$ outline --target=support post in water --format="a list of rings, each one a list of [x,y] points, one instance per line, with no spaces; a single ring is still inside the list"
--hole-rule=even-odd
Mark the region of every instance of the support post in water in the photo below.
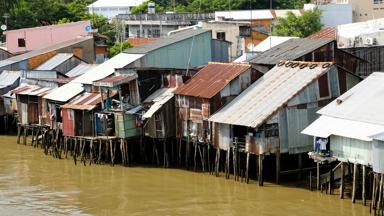
[[[356,199],[356,195],[357,179],[357,170],[358,166],[355,162],[353,172],[353,183],[352,188],[353,186],[352,193],[352,203],[355,203]]]
[[[277,150],[275,154],[276,156],[276,184],[280,184],[280,150]]]
[[[343,199],[344,197],[344,180],[345,168],[345,164],[343,163],[341,163],[341,173],[340,188],[340,198]]]
[[[259,175],[259,179],[258,177],[259,185],[259,186],[263,186],[263,155],[261,154],[259,154],[259,165],[258,163],[259,167],[258,165],[259,173],[258,171]]]
[[[366,167],[364,164],[362,167],[362,203],[365,207],[366,203],[366,185],[365,187],[366,181]]]
[[[317,190],[320,190],[320,164],[321,163],[317,162],[317,172],[316,177],[317,181],[316,186],[317,186]]]

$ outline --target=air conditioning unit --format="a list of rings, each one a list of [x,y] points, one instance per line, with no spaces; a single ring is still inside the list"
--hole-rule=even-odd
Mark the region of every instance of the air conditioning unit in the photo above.
[[[365,39],[364,44],[367,45],[375,45],[376,40],[374,39],[376,38],[369,37]]]

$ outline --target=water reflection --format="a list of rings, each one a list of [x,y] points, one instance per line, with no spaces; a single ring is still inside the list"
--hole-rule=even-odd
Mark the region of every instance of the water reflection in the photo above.
[[[218,178],[208,175],[179,170],[168,169],[111,167],[107,166],[75,166],[72,160],[58,160],[43,155],[41,149],[35,149],[29,146],[17,145],[14,137],[0,137],[1,156],[0,161],[0,215],[129,215],[256,215],[369,215],[369,209],[358,204],[353,205],[350,200],[340,200],[337,195],[331,196],[306,190],[279,186],[267,183],[263,188],[258,187],[255,183],[248,185],[223,178]]]

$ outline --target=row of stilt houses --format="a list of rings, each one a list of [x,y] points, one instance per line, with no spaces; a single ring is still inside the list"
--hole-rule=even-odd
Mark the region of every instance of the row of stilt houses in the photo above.
[[[128,49],[99,65],[85,69],[79,68],[71,73],[77,76],[67,77],[68,72],[58,72],[54,78],[46,78],[47,73],[27,78],[20,74],[17,86],[8,92],[17,108],[18,138],[18,143],[27,143],[27,136],[32,135],[32,145],[42,147],[46,153],[59,158],[70,157],[77,163],[89,164],[120,163],[126,166],[136,164],[156,164],[165,167],[184,167],[198,171],[208,172],[217,176],[224,172],[226,177],[247,182],[256,178],[261,186],[265,179],[280,182],[282,178],[289,180],[292,176],[309,177],[311,186],[314,178],[318,189],[327,188],[331,193],[339,181],[342,191],[352,176],[354,201],[358,190],[362,187],[364,203],[368,194],[373,196],[372,206],[375,211],[382,207],[383,193],[383,181],[381,161],[382,123],[379,110],[383,109],[377,99],[380,94],[380,73],[375,73],[361,83],[356,71],[357,65],[366,60],[339,49],[334,39],[291,39],[258,55],[248,63],[228,63],[228,55],[218,55],[218,51],[228,50],[228,41],[216,41],[213,47],[211,30],[189,29],[151,43]],[[354,171],[348,172],[352,166]]]

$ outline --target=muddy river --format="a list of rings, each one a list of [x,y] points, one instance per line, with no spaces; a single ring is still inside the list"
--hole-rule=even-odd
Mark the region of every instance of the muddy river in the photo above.
[[[223,177],[216,178],[210,175],[174,169],[148,168],[135,167],[129,168],[117,166],[101,165],[84,166],[80,165],[75,166],[72,160],[66,159],[59,160],[43,154],[41,149],[35,149],[30,146],[16,145],[16,137],[0,136],[0,215],[141,215],[230,215],[345,215],[369,215],[369,208],[358,204],[352,204],[350,199],[340,200],[337,195],[330,196],[319,192],[312,192],[306,189],[294,188],[266,183],[264,187],[260,187],[254,182],[248,185],[244,183],[227,180]]]

